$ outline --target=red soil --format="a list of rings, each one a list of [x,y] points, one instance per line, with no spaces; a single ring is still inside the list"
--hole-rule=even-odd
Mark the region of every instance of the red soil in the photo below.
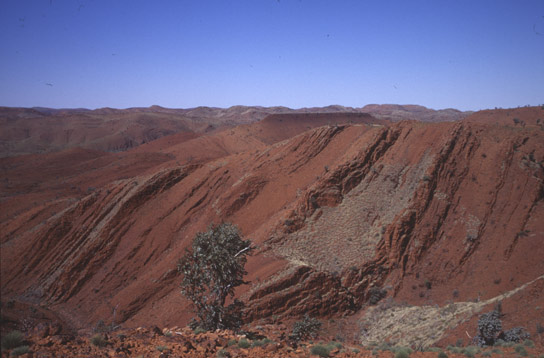
[[[129,328],[141,325],[184,326],[193,313],[179,292],[176,262],[196,234],[213,222],[232,221],[260,248],[247,265],[251,285],[240,288],[238,295],[246,301],[249,320],[292,319],[306,313],[323,317],[357,317],[366,309],[371,286],[384,287],[395,301],[415,305],[444,305],[451,301],[485,300],[511,290],[543,275],[544,239],[544,150],[543,111],[540,107],[478,112],[462,121],[434,124],[411,121],[392,124],[363,114],[273,115],[259,122],[204,134],[174,134],[121,153],[76,149],[54,153],[0,159],[3,175],[0,222],[2,257],[2,303],[9,299],[46,306],[74,329],[86,329],[101,319],[109,322],[116,307],[116,321]],[[536,323],[543,323],[541,281],[504,300],[505,326],[523,325],[536,337]],[[449,331],[441,344],[448,344],[475,327],[475,319]]]

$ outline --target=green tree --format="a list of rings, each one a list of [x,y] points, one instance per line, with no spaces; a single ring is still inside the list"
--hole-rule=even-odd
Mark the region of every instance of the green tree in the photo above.
[[[224,223],[216,226],[212,226],[208,231],[199,233],[194,238],[191,250],[186,250],[185,255],[178,261],[178,271],[184,276],[181,285],[183,294],[194,304],[196,314],[198,318],[196,325],[206,330],[225,329],[232,329],[236,330],[241,327],[242,320],[241,313],[243,306],[242,302],[235,300],[229,305],[225,306],[227,296],[233,297],[235,288],[246,283],[243,278],[247,273],[244,268],[247,258],[253,250],[250,240],[243,240],[237,227],[229,223]]]

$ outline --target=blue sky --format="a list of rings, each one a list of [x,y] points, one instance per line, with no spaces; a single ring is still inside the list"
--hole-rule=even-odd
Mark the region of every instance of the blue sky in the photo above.
[[[464,110],[544,104],[544,0],[478,1],[449,0],[355,1],[331,0],[192,0],[0,0],[0,106],[84,107],[88,108],[149,106],[154,104],[175,108],[187,108],[201,105],[223,107],[234,105],[282,105],[295,108],[336,104],[358,107],[371,103],[419,104],[435,109],[454,108]]]

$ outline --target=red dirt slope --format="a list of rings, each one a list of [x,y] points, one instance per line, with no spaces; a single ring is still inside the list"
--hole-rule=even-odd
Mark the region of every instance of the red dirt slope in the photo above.
[[[544,219],[544,132],[537,121],[544,116],[543,109],[526,108],[515,110],[477,113],[463,121],[434,124],[409,121],[390,125],[367,116],[345,117],[336,126],[337,115],[272,116],[260,122],[174,144],[164,138],[157,142],[126,153],[134,155],[161,151],[170,158],[133,177],[105,182],[54,216],[44,217],[39,224],[29,219],[31,210],[1,222],[12,234],[2,238],[2,295],[49,306],[76,327],[87,327],[100,319],[111,320],[112,308],[117,307],[117,319],[128,327],[153,322],[159,325],[184,325],[192,313],[179,293],[175,265],[196,232],[203,230],[212,222],[233,221],[260,249],[247,265],[252,284],[238,292],[248,305],[247,315],[252,320],[299,316],[304,313],[338,317],[350,315],[358,327],[368,324],[368,303],[373,287],[385,289],[389,298],[413,306],[445,306],[452,300],[459,303],[490,300],[544,275],[543,257]],[[506,325],[522,323],[535,335],[536,322],[544,322],[539,306],[543,292],[522,292],[505,297],[505,308],[523,304],[527,313],[521,318],[507,312]],[[456,335],[458,323],[433,339]],[[326,123],[332,124],[305,131],[306,127]]]

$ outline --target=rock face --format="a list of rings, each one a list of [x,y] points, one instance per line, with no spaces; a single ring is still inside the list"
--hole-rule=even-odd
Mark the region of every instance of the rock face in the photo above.
[[[247,262],[250,284],[237,293],[246,302],[248,320],[297,317],[305,313],[326,317],[358,316],[369,305],[384,297],[412,305],[446,305],[451,301],[489,300],[544,275],[544,235],[544,110],[535,108],[478,112],[461,121],[438,123],[407,121],[394,123],[358,113],[274,115],[258,122],[186,140],[166,137],[120,154],[89,151],[1,159],[0,163],[6,175],[1,200],[16,207],[5,212],[0,223],[2,251],[2,296],[47,305],[75,327],[89,327],[99,320],[134,326],[151,323],[159,325],[184,325],[193,314],[179,292],[176,262],[196,234],[213,222],[232,221],[258,246],[258,253]],[[531,331],[544,316],[535,306],[543,299],[542,291],[505,297],[505,307],[522,304],[528,307],[526,316],[506,315],[505,324],[525,325]],[[54,172],[46,164],[42,175],[33,173],[28,163],[43,158],[48,164],[63,158],[73,164],[80,155],[85,166],[67,166]],[[15,179],[33,174],[22,187]]]

